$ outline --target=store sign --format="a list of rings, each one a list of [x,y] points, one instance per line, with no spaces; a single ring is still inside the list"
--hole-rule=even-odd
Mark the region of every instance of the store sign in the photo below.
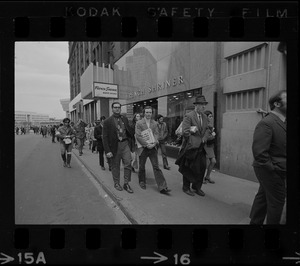
[[[106,83],[94,82],[94,97],[111,98],[118,98],[118,85],[114,84]]]
[[[150,94],[158,91],[177,86],[184,83],[183,77],[182,76],[178,76],[178,77],[171,79],[163,81],[165,82],[159,83],[158,83],[154,86],[153,86],[143,89],[138,90],[134,92],[132,92],[128,94],[128,98],[134,98],[137,96],[147,95],[146,94],[146,93]]]

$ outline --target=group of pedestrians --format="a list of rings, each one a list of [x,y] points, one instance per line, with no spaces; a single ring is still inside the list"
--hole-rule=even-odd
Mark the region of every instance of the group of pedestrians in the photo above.
[[[160,193],[168,195],[171,191],[168,187],[163,173],[159,166],[158,157],[158,151],[160,147],[164,169],[169,170],[165,144],[168,133],[167,127],[162,115],[158,115],[157,122],[153,118],[153,109],[150,105],[145,107],[142,114],[135,114],[131,124],[127,117],[121,114],[121,103],[113,102],[111,106],[113,114],[106,119],[103,115],[92,128],[89,137],[93,142],[93,146],[97,147],[101,169],[105,171],[104,162],[105,157],[114,182],[114,188],[120,191],[124,190],[133,194],[130,184],[132,172],[137,172],[140,189],[146,190],[147,180],[145,167],[148,157],[151,162],[156,183]],[[252,148],[254,159],[253,167],[260,185],[259,190],[254,200],[250,216],[252,224],[262,224],[266,218],[266,224],[279,223],[286,197],[286,91],[281,91],[269,99],[270,113],[260,121],[255,129]],[[216,131],[213,125],[213,115],[211,111],[205,110],[207,103],[206,98],[202,95],[197,97],[194,103],[194,110],[186,114],[176,133],[182,136],[182,143],[175,164],[179,166],[178,170],[182,175],[183,184],[182,188],[183,192],[190,196],[206,196],[201,186],[206,183],[215,183],[210,175],[216,162],[214,150]],[[75,126],[70,126],[70,118],[64,118],[62,127],[59,127],[57,136],[60,140],[61,148],[61,155],[65,166],[70,167],[72,145],[76,140],[80,157],[83,153],[82,149],[86,135],[85,127],[88,125],[80,119]],[[120,177],[121,161],[124,169],[123,186]]]

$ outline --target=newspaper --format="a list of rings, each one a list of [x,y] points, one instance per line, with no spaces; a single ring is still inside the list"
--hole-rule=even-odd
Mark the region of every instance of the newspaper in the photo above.
[[[152,144],[156,142],[156,141],[153,134],[152,130],[149,128],[141,132],[141,135],[144,140],[149,144]],[[137,146],[138,148],[142,147],[142,146],[138,140],[136,138]]]

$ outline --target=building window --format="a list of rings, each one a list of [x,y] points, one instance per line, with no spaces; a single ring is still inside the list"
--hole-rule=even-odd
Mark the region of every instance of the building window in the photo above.
[[[256,89],[248,90],[240,92],[230,93],[226,94],[226,112],[244,111],[255,110],[259,108],[266,109],[265,103],[264,98],[265,100],[265,89],[263,88],[258,88]]]
[[[265,57],[264,59],[264,57],[266,53],[266,45],[262,45],[253,49],[245,51],[245,52],[226,58],[227,62],[227,77],[244,73],[258,69],[264,68]]]

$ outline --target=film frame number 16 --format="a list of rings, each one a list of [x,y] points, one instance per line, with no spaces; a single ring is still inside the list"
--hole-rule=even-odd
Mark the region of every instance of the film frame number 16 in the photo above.
[[[190,258],[190,254],[182,254],[181,256],[177,254],[174,254],[175,261],[175,265],[181,264],[182,265],[189,265],[191,263]]]

